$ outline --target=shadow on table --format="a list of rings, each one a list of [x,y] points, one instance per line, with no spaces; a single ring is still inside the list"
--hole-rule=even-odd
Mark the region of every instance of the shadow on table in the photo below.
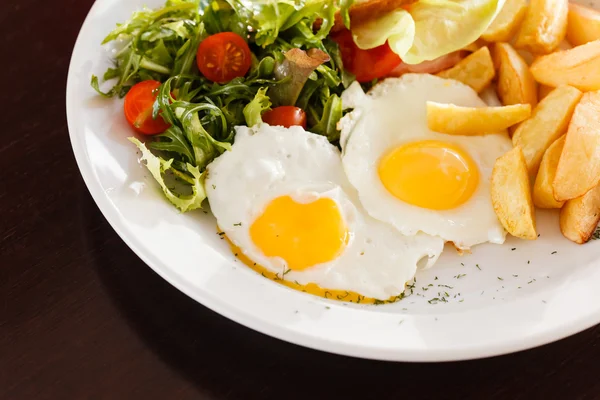
[[[389,363],[356,359],[324,353],[289,344],[263,335],[241,326],[211,311],[184,295],[157,275],[118,239],[107,252],[104,240],[112,230],[89,197],[82,199],[82,226],[88,236],[89,251],[95,251],[96,272],[116,306],[147,347],[206,396],[213,398],[250,399],[393,398],[454,398],[467,399],[510,398],[578,398],[598,387],[596,360],[600,354],[596,346],[599,328],[594,328],[554,344],[513,355],[475,361],[433,364]]]

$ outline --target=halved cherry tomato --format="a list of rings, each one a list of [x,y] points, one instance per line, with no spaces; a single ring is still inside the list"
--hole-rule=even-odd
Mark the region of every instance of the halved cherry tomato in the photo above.
[[[251,53],[247,43],[242,37],[232,32],[224,32],[212,35],[202,41],[198,47],[196,60],[199,69],[205,77],[214,82],[221,83],[225,83],[237,77],[245,76],[251,65]]]
[[[126,119],[133,128],[140,133],[148,135],[158,134],[163,132],[171,126],[164,121],[160,115],[155,119],[152,118],[153,106],[161,83],[153,80],[147,80],[135,84],[129,91],[125,97],[124,104],[124,111]]]
[[[352,33],[348,30],[344,30],[331,36],[333,40],[337,42],[340,48],[344,68],[353,74],[358,82],[368,82],[374,79],[385,77],[402,62],[399,56],[391,50],[387,42],[384,44],[375,48],[367,50],[363,50],[357,47],[352,38]]]
[[[279,106],[268,111],[263,114],[262,115],[263,122],[273,126],[282,126],[288,128],[292,126],[301,126],[306,129],[306,113],[301,108],[293,106]]]

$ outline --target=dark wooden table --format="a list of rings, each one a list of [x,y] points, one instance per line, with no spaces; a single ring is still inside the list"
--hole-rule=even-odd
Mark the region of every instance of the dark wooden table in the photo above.
[[[256,333],[215,314],[171,287],[135,256],[110,227],[93,202],[79,174],[69,142],[65,113],[65,87],[69,60],[76,35],[93,0],[1,0],[0,5],[1,104],[0,185],[0,399],[342,399],[446,399],[600,399],[600,329],[596,327],[566,340],[522,353],[479,361],[430,365],[373,362],[330,355],[291,345]]]

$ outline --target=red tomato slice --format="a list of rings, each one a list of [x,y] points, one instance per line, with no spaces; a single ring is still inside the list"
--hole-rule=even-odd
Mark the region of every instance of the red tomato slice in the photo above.
[[[241,77],[245,76],[251,65],[251,53],[247,43],[242,37],[232,32],[224,32],[212,35],[202,41],[198,47],[196,60],[199,69],[206,78],[214,82],[221,83],[225,83],[237,77]]]
[[[143,134],[150,135],[158,134],[163,132],[171,126],[164,121],[160,115],[155,119],[152,118],[153,106],[161,83],[153,80],[146,80],[138,83],[131,88],[125,97],[124,104],[124,110],[125,116],[130,125],[138,132]]]
[[[262,114],[263,121],[273,126],[282,126],[288,128],[292,126],[301,126],[306,129],[306,113],[300,108],[293,106],[281,106],[272,109]]]
[[[387,42],[385,44],[369,50],[363,50],[357,47],[352,38],[352,33],[348,30],[344,30],[331,36],[337,42],[340,48],[344,67],[355,76],[357,81],[362,82],[368,82],[374,79],[385,77],[402,62],[399,56],[391,50]]]

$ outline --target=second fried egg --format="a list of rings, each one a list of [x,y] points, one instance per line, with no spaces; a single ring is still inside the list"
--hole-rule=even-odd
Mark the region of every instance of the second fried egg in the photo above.
[[[371,216],[381,221],[389,223],[406,236],[422,232],[453,242],[457,248],[466,249],[483,242],[504,243],[506,233],[496,216],[491,202],[490,183],[491,172],[496,159],[512,148],[512,143],[506,133],[465,136],[449,135],[429,130],[426,117],[426,101],[432,101],[471,107],[487,106],[471,88],[459,82],[425,74],[407,74],[400,78],[389,78],[377,85],[366,95],[359,86],[350,87],[343,95],[344,106],[355,109],[341,120],[344,169],[352,185],[358,190],[361,202]]]

